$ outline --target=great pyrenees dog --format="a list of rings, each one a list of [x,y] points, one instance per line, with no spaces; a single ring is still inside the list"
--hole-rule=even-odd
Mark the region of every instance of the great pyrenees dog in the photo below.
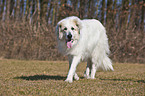
[[[84,76],[85,77],[88,79],[95,79],[95,75],[96,71],[101,69],[105,71],[110,70],[114,70],[112,66],[112,63],[109,57],[108,56],[110,52],[108,43],[108,39],[106,33],[106,31],[104,27],[98,20],[92,19],[87,19],[81,20],[77,17],[76,16],[72,16],[61,20],[62,21],[59,21],[57,25],[56,30],[58,45],[58,49],[62,54],[67,55],[68,55],[69,63],[69,71],[67,77],[67,78],[65,81],[70,83],[73,82],[73,76],[74,78],[74,79],[79,80],[79,78],[75,71],[77,66],[80,62],[81,61],[87,61],[87,65],[86,70]]]

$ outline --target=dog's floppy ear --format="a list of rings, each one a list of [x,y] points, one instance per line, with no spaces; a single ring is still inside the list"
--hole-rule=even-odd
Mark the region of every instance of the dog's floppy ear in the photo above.
[[[61,30],[62,25],[60,23],[58,26],[58,32],[62,31]]]
[[[80,31],[82,28],[82,22],[81,21],[77,16],[74,20],[74,21],[76,25],[79,29]]]
[[[56,30],[57,38],[58,39],[62,39],[63,37],[63,33],[61,31],[61,27],[62,27],[61,23],[58,23],[57,26]]]

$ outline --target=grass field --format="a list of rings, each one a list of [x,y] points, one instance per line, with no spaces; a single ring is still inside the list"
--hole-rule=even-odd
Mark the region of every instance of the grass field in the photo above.
[[[77,72],[80,78],[80,80],[79,81],[75,81],[71,84],[64,81],[67,75],[68,69],[68,63],[65,61],[33,61],[13,60],[1,59],[0,62],[0,96],[29,96],[61,96],[112,96],[145,96],[145,64],[137,64],[115,63],[114,66],[115,71],[113,72],[97,72],[96,75],[96,79],[94,80],[87,79],[83,78],[83,74],[85,70],[86,64],[87,63],[81,63],[77,68]]]

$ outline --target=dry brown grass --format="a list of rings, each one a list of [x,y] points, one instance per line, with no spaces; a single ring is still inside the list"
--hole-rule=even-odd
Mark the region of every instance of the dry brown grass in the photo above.
[[[77,72],[80,77],[80,81],[75,81],[71,84],[64,81],[66,77],[68,70],[68,65],[66,61],[26,61],[1,59],[0,62],[0,96],[16,96],[25,95],[38,96],[36,95],[43,96],[49,96],[47,95],[54,96],[65,96],[69,95],[74,96],[74,95],[83,96],[132,96],[144,96],[145,82],[145,65],[143,64],[119,63],[115,63],[114,66],[115,71],[113,72],[97,72],[96,75],[96,79],[94,80],[88,80],[82,77],[85,70],[86,64],[86,63],[80,63],[77,69]]]

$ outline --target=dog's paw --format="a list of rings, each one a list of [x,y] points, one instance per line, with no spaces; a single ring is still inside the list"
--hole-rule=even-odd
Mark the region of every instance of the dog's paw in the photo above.
[[[77,76],[74,77],[75,80],[79,80],[79,77]]]
[[[90,79],[90,76],[89,76],[85,74],[84,73],[84,77],[88,79]]]
[[[75,80],[79,80],[79,78],[77,74],[75,74],[74,77]]]
[[[74,81],[72,80],[66,79],[65,82],[72,83]]]

